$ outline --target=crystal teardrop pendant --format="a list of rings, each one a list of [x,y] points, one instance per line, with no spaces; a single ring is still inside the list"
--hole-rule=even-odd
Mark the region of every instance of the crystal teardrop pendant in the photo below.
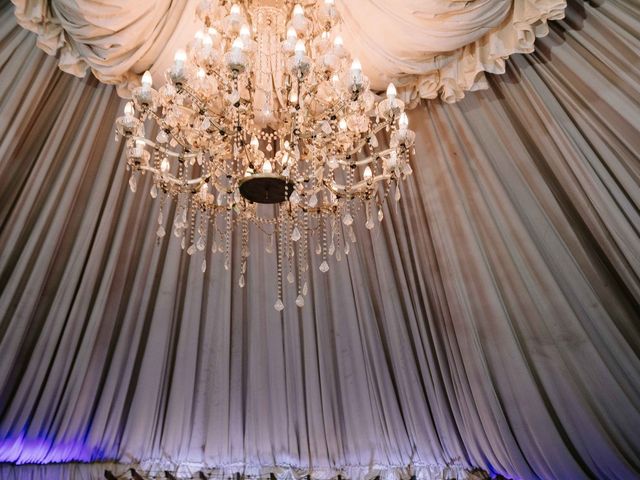
[[[240,288],[244,288],[245,286],[245,278],[244,274],[242,274],[239,279],[239,281],[238,283]]]
[[[206,258],[202,263],[201,268],[202,273],[205,273],[206,271],[207,266],[206,262]]]
[[[383,218],[384,218],[384,214],[382,208],[379,208],[378,213],[378,221],[381,222],[382,222]]]
[[[281,299],[278,299],[274,305],[274,309],[279,312],[280,312],[284,309],[284,305]]]
[[[306,282],[304,282],[302,290],[302,294],[305,296],[307,295],[308,291],[308,283]]]
[[[325,273],[329,270],[329,266],[326,260],[324,261],[323,261],[319,267],[319,270],[324,273]]]
[[[374,228],[374,223],[372,219],[370,217],[365,224],[365,227],[370,230]]]
[[[302,295],[298,295],[295,302],[298,307],[301,308],[303,307],[305,303],[304,299]]]
[[[194,254],[196,250],[196,247],[193,243],[192,246],[191,244],[187,250],[187,254],[189,255],[193,255]]]
[[[295,242],[299,241],[301,237],[300,231],[299,230],[297,226],[295,227],[294,228],[291,236],[291,240]]]
[[[291,284],[293,283],[295,279],[293,273],[291,272],[289,272],[287,276],[287,281]]]
[[[196,246],[199,251],[203,251],[205,248],[205,242],[204,237],[201,236],[198,240]]]
[[[166,234],[166,232],[164,226],[160,225],[157,230],[157,235],[159,238],[163,238]]]
[[[348,212],[344,215],[343,220],[344,225],[348,226],[352,225],[353,221],[353,219],[352,215]]]
[[[158,193],[156,184],[154,183],[151,188],[150,191],[150,196],[155,199],[156,198]]]
[[[134,174],[133,176],[132,174],[129,180],[129,186],[132,193],[135,193],[137,189],[137,175]]]

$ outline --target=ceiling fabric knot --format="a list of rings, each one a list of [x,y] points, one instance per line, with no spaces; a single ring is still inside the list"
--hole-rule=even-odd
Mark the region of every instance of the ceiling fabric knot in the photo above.
[[[473,1],[413,0],[350,0],[337,3],[344,22],[343,31],[346,47],[361,61],[374,89],[383,90],[391,80],[400,86],[400,95],[411,105],[422,99],[442,98],[445,102],[452,103],[463,98],[466,92],[487,88],[484,72],[500,74],[505,72],[505,60],[513,53],[532,53],[535,39],[548,33],[547,22],[563,18],[566,0],[477,0]],[[159,76],[170,66],[174,51],[186,45],[197,28],[196,9],[198,2],[193,0],[140,0],[136,2],[117,0],[108,3],[92,0],[13,0],[19,25],[38,34],[38,46],[50,55],[57,55],[59,66],[63,71],[82,77],[90,70],[101,82],[116,85],[121,96],[127,96],[146,69]]]

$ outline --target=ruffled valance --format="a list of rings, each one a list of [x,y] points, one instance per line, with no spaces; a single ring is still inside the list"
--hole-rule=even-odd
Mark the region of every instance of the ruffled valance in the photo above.
[[[476,0],[471,2],[436,0],[397,0],[393,2],[378,0],[350,0],[338,4],[344,20],[344,35],[347,46],[361,61],[375,88],[382,90],[390,80],[401,86],[401,93],[410,104],[422,98],[429,99],[439,96],[446,102],[454,102],[464,97],[465,92],[487,88],[484,72],[503,74],[506,58],[515,53],[532,52],[535,38],[547,34],[547,21],[563,18],[566,0]],[[101,82],[117,85],[120,94],[126,96],[132,86],[138,84],[140,74],[148,69],[158,73],[167,68],[175,50],[186,44],[192,36],[197,24],[195,16],[196,0],[141,0],[134,2],[119,0],[106,4],[92,0],[71,1],[67,0],[14,0],[16,18],[23,27],[37,33],[39,47],[49,54],[58,56],[60,69],[77,76],[84,76],[89,69]]]

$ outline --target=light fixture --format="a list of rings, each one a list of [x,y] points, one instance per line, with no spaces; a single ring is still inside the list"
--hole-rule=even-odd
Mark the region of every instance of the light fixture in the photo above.
[[[225,269],[230,269],[233,230],[241,231],[239,285],[244,288],[250,236],[262,232],[267,236],[267,251],[276,250],[278,292],[274,307],[278,310],[284,309],[283,283],[297,284],[296,306],[303,306],[307,289],[306,272],[314,251],[319,256],[318,267],[323,273],[329,269],[328,257],[335,255],[339,260],[355,239],[354,220],[363,217],[366,228],[374,228],[374,218],[383,219],[382,206],[390,194],[400,199],[399,182],[412,172],[408,160],[416,136],[409,129],[404,106],[392,84],[388,86],[386,98],[380,99],[372,92],[359,60],[351,60],[339,34],[340,19],[334,1],[306,1],[303,6],[284,0],[245,1],[234,4],[212,0],[203,0],[197,12],[204,25],[187,49],[177,51],[163,86],[154,90],[152,77],[147,71],[125,107],[125,115],[116,120],[117,133],[125,137],[131,189],[135,191],[139,175],[152,175],[151,196],[162,198],[157,234],[161,239],[165,234],[163,207],[169,197],[178,202],[172,229],[190,256],[205,250],[208,241],[213,251],[223,253]],[[203,252],[202,271],[206,271],[206,256]],[[147,134],[155,128],[155,138]]]

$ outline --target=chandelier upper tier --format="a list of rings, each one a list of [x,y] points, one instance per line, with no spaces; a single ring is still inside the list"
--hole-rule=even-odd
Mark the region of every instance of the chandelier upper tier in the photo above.
[[[203,0],[197,12],[204,25],[186,49],[177,52],[161,89],[153,89],[151,75],[147,71],[125,107],[125,115],[116,120],[116,132],[126,138],[127,165],[131,170],[130,187],[135,192],[139,175],[152,175],[151,196],[160,198],[157,237],[165,237],[163,209],[168,197],[177,201],[172,229],[190,256],[206,249],[208,240],[212,250],[225,256],[224,268],[230,268],[233,230],[241,234],[239,285],[244,288],[250,246],[248,234],[260,232],[267,236],[266,251],[277,251],[278,295],[274,308],[284,309],[283,278],[298,288],[295,303],[302,308],[308,288],[305,275],[315,250],[321,272],[329,271],[329,256],[348,254],[350,242],[355,242],[354,219],[362,218],[368,230],[383,219],[383,202],[391,195],[400,200],[400,181],[410,174],[409,157],[416,136],[409,129],[404,107],[391,83],[383,99],[371,92],[358,60],[351,60],[339,34],[340,20],[333,0],[294,2],[283,0],[244,1],[232,5],[222,0]],[[202,272],[206,270],[206,253],[202,261]]]

